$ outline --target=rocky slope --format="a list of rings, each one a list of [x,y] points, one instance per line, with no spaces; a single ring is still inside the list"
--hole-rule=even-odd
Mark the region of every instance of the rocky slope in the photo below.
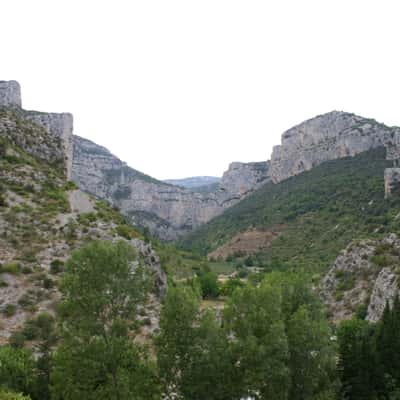
[[[326,161],[355,155],[368,150],[384,145],[387,137],[391,134],[392,129],[371,119],[367,119],[356,115],[338,111],[334,111],[306,121],[288,130],[282,134],[282,144],[274,147],[271,158],[271,172],[272,180],[276,183],[308,170]]]
[[[16,103],[10,106],[4,104],[0,111],[0,311],[1,315],[0,344],[5,342],[13,335],[22,330],[27,322],[33,320],[40,313],[44,311],[54,315],[60,293],[57,288],[57,283],[61,275],[65,261],[71,252],[89,240],[105,240],[110,241],[123,240],[130,243],[136,250],[141,261],[154,276],[154,296],[164,296],[166,288],[166,277],[162,269],[157,255],[150,246],[140,239],[139,233],[130,226],[126,225],[124,218],[105,203],[97,200],[80,190],[67,179],[68,150],[64,136],[53,130],[54,125],[51,121],[60,121],[52,115],[47,116],[43,113],[37,114],[41,117],[33,122],[34,112],[24,112]],[[157,316],[158,304],[155,297],[149,312],[151,323],[146,329],[155,329],[157,325]]]
[[[351,318],[355,311],[363,306],[367,319],[376,323],[381,317],[387,301],[391,304],[399,289],[400,263],[400,239],[393,233],[380,240],[368,240],[354,241],[340,254],[327,274],[321,282],[320,293],[322,299],[328,307],[335,322]]]
[[[269,168],[267,163],[232,163],[214,192],[208,193],[201,193],[158,181],[134,169],[129,167],[106,149],[86,139],[74,135],[73,173],[72,177],[82,190],[108,201],[119,208],[123,214],[130,218],[132,223],[148,227],[152,233],[165,240],[172,240],[185,233],[190,231],[220,214],[227,208],[234,204],[269,180]]]

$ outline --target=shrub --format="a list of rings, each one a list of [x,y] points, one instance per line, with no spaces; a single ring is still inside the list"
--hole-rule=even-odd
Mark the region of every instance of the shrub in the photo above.
[[[208,273],[202,274],[199,278],[201,288],[202,292],[203,298],[215,298],[219,296],[220,291],[216,273],[208,272]]]
[[[239,269],[238,272],[238,277],[240,278],[244,278],[248,276],[248,271],[246,271],[246,270],[242,268],[243,269]]]
[[[26,266],[25,265],[22,269],[22,273],[25,274],[31,274],[33,271],[30,267]]]
[[[43,280],[43,287],[46,289],[50,289],[54,287],[54,282],[51,278],[47,277],[46,276]]]
[[[28,396],[24,396],[23,394],[9,391],[7,390],[0,390],[0,400],[30,400],[32,399]]]
[[[62,260],[56,259],[52,261],[50,265],[50,272],[53,274],[57,274],[63,271],[64,269],[64,263]]]
[[[21,332],[16,332],[12,333],[9,339],[9,345],[16,349],[20,349],[24,347],[25,341],[25,335]]]
[[[254,266],[254,258],[252,256],[248,256],[245,260],[244,263],[246,267],[250,267]]]
[[[35,299],[32,293],[25,293],[19,298],[18,303],[22,308],[27,309],[34,305],[35,303]]]
[[[17,308],[18,307],[14,304],[9,303],[9,304],[6,305],[3,310],[3,314],[7,317],[11,317],[11,316],[15,315]]]
[[[390,265],[390,260],[386,255],[382,254],[378,255],[374,255],[371,259],[372,262],[376,265],[380,267],[385,267],[389,265]]]
[[[20,264],[16,262],[12,262],[12,263],[3,264],[0,269],[0,273],[9,273],[15,275],[19,274],[21,270],[21,268]]]
[[[122,237],[128,240],[139,237],[138,233],[131,227],[127,225],[118,225],[116,229],[117,234]]]

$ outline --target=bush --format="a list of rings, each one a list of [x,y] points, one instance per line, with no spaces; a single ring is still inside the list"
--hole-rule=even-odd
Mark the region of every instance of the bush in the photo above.
[[[19,263],[17,262],[13,262],[11,263],[3,264],[0,269],[0,273],[7,273],[15,275],[19,274],[21,270],[21,267]]]
[[[33,272],[31,268],[27,266],[26,266],[22,268],[22,273],[25,274],[31,274]]]
[[[43,280],[43,288],[48,289],[50,289],[54,287],[54,281],[50,278],[49,277],[45,277]]]
[[[207,272],[209,273],[202,274],[199,278],[203,298],[217,298],[219,295],[220,290],[217,278],[217,275],[211,272]]]
[[[252,256],[248,256],[245,260],[244,263],[246,267],[250,267],[254,266],[254,258]]]
[[[139,234],[131,227],[127,225],[118,225],[116,229],[117,234],[122,237],[128,240],[139,237]]]
[[[24,347],[25,341],[25,335],[21,332],[16,332],[12,333],[9,339],[9,345],[16,349],[20,349]]]
[[[238,272],[238,277],[240,278],[244,278],[248,276],[248,271],[247,271],[244,269],[239,269]]]
[[[64,269],[64,263],[62,260],[56,259],[52,261],[50,265],[50,272],[53,274],[57,274],[63,271]]]
[[[0,346],[0,379],[1,385],[5,387],[9,390],[13,390],[17,392],[29,393],[33,386],[36,380],[35,362],[32,356],[32,352],[26,349],[16,349],[9,346]]]
[[[3,310],[3,314],[7,317],[11,317],[11,316],[15,315],[17,308],[18,307],[14,304],[9,303],[9,304],[6,305]]]
[[[0,390],[0,400],[28,400],[32,399],[28,396],[24,396],[23,394],[9,391],[7,390]]]
[[[221,294],[223,294],[225,296],[229,296],[238,288],[240,288],[244,286],[244,284],[240,279],[236,278],[230,278],[224,283],[221,289]]]
[[[372,262],[376,265],[380,267],[385,267],[390,265],[390,260],[386,255],[382,254],[378,255],[374,255],[371,259]]]

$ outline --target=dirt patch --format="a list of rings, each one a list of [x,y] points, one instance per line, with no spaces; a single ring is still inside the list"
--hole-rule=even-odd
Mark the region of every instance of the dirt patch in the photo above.
[[[238,255],[243,256],[253,254],[261,250],[268,248],[271,244],[279,235],[279,228],[276,229],[263,231],[259,230],[251,230],[240,233],[235,236],[226,243],[207,255],[209,259],[225,259],[231,255]]]

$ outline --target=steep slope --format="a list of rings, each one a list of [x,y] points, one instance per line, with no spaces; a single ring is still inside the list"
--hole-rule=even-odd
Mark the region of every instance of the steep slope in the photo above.
[[[27,322],[35,319],[38,314],[44,311],[54,315],[60,295],[57,284],[66,260],[71,252],[89,240],[125,241],[135,248],[142,262],[154,276],[154,295],[163,296],[166,288],[166,277],[162,269],[157,255],[150,246],[140,239],[140,234],[133,228],[125,223],[125,219],[105,203],[92,198],[66,179],[68,174],[68,147],[63,136],[52,130],[53,126],[32,122],[33,112],[26,112],[14,104],[0,109],[0,314],[1,312],[0,344],[19,334]],[[147,329],[154,329],[157,324],[158,303],[155,296],[154,301],[148,311],[153,322]],[[50,121],[55,114],[40,113],[40,121]]]
[[[369,321],[376,322],[382,317],[387,301],[392,305],[394,298],[399,291],[400,261],[400,241],[395,234],[391,234],[380,240],[375,239],[361,240],[354,241],[342,251],[322,281],[319,289],[320,295],[331,313],[333,321],[338,321],[351,318],[355,312],[364,314]]]
[[[106,200],[120,209],[122,213],[128,217],[133,224],[144,226],[150,229],[151,233],[165,240],[172,240],[210,220],[269,180],[269,170],[268,163],[233,163],[223,177],[217,188],[213,191],[199,192],[161,182],[129,167],[106,149],[86,139],[74,135],[73,179],[81,189],[98,197]]]
[[[399,226],[396,217],[400,211],[399,197],[394,196],[388,200],[384,199],[383,172],[391,163],[385,159],[386,153],[385,148],[381,147],[355,156],[326,162],[306,172],[276,184],[269,182],[260,189],[199,229],[183,238],[180,244],[185,248],[192,248],[203,253],[208,253],[228,245],[233,237],[253,230],[271,233],[272,240],[263,248],[257,250],[267,264],[274,263],[277,267],[283,262],[287,262],[304,265],[307,269],[319,271],[328,267],[342,249],[354,238],[377,236],[386,232],[399,232]],[[229,247],[224,249],[224,255],[236,253],[237,249],[230,251]]]

